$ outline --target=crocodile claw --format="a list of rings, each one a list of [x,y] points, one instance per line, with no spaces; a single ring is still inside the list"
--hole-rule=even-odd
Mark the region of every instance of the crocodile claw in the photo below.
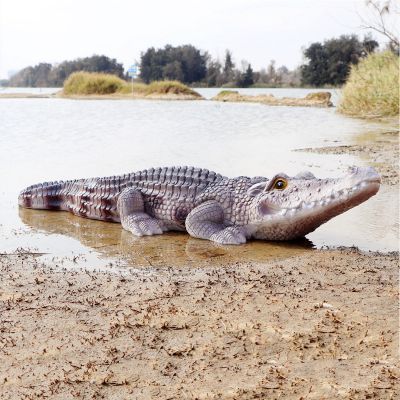
[[[236,245],[246,243],[246,237],[242,231],[237,227],[228,227],[224,229],[211,235],[210,240],[220,244],[232,245]]]
[[[137,216],[132,215],[127,218],[124,224],[124,228],[130,231],[137,236],[150,236],[163,233],[162,229],[159,222],[155,219],[150,217],[144,218],[137,218]]]

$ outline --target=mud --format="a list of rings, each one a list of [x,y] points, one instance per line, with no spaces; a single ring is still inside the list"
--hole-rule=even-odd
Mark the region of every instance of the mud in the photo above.
[[[348,154],[358,156],[368,161],[369,164],[374,166],[381,175],[382,179],[382,183],[392,186],[399,185],[399,131],[394,129],[386,131],[374,133],[372,138],[368,135],[360,140],[361,143],[339,146],[331,146],[320,148],[305,148],[296,151],[303,151],[324,154]]]
[[[398,294],[398,254],[365,254],[355,250],[311,250],[297,256],[257,263],[236,262],[218,266],[199,264],[192,268],[168,266],[144,269],[128,268],[105,272],[63,268],[50,262],[43,263],[38,255],[22,254],[0,256],[1,281],[0,286],[0,397],[4,399],[39,398],[66,399],[134,398],[139,399],[250,399],[259,398],[278,399],[393,399],[399,395],[398,332],[397,298]]]

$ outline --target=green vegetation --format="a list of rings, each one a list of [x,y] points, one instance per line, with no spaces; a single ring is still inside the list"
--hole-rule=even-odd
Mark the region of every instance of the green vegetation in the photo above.
[[[199,82],[205,78],[207,69],[206,67],[207,55],[191,45],[186,45],[174,47],[170,45],[166,45],[163,49],[148,48],[141,56],[141,69],[140,76],[143,81],[147,83],[154,81],[169,80],[176,80],[187,83]]]
[[[238,95],[239,93],[238,91],[230,90],[223,90],[219,92],[217,96],[220,97],[224,97],[234,95]]]
[[[126,82],[123,88],[119,90],[119,93],[124,94],[130,94],[146,96],[157,95],[185,95],[197,97],[202,97],[192,89],[182,83],[178,81],[166,81],[154,81],[149,84],[137,83],[132,84]]]
[[[343,35],[338,38],[327,40],[322,44],[318,42],[312,43],[309,47],[304,50],[304,56],[308,59],[308,63],[301,66],[301,81],[303,85],[309,85],[317,87],[321,87],[325,85],[342,85],[346,80],[350,70],[351,66],[358,63],[360,59],[375,50],[378,46],[378,42],[368,37],[361,42],[356,35]]]
[[[178,81],[155,81],[146,86],[146,90],[148,95],[155,94],[176,94],[193,95],[197,97],[202,97],[198,93],[182,83]]]
[[[246,88],[252,86],[254,83],[254,73],[252,68],[250,64],[249,64],[245,72],[237,75],[236,85],[237,87]]]
[[[183,95],[195,97],[201,97],[198,93],[185,85],[177,81],[155,81],[148,85],[140,83],[136,83],[132,84],[125,81],[114,75],[99,73],[91,73],[82,71],[73,73],[65,82],[64,87],[64,95],[110,95],[108,94],[141,96],[141,97],[156,95]]]
[[[370,37],[359,38],[355,35],[344,35],[337,38],[332,38],[321,43],[317,42],[312,44],[304,50],[304,55],[307,60],[305,64],[290,71],[285,65],[278,66],[274,60],[270,60],[267,66],[258,70],[254,70],[249,62],[243,59],[238,67],[231,52],[227,49],[222,59],[214,58],[208,53],[190,45],[173,46],[167,45],[163,48],[149,48],[141,54],[140,67],[140,81],[148,84],[155,81],[178,81],[191,86],[232,88],[237,87],[334,87],[343,85],[349,75],[351,67],[377,49],[378,43]],[[122,79],[128,80],[128,75],[124,73],[123,65],[115,60],[102,55],[95,55],[91,57],[81,58],[55,65],[43,63],[25,68],[3,83],[11,86],[30,87],[57,87],[62,86],[66,79],[73,73],[79,71],[105,73],[115,75]],[[145,86],[134,84],[134,92],[141,93],[150,90]],[[175,89],[164,84],[156,90],[167,90],[172,94]],[[122,93],[128,93],[132,90],[123,85],[118,90]],[[397,44],[391,42],[389,47],[395,54],[398,49]],[[108,87],[103,90],[114,90]]]
[[[99,73],[77,72],[71,74],[64,84],[64,94],[69,95],[97,95],[112,94],[122,90],[126,84],[126,82],[115,75]]]
[[[80,58],[70,61],[65,61],[57,65],[53,65],[46,63],[41,63],[35,66],[26,67],[10,78],[8,85],[14,87],[59,87],[63,86],[64,82],[72,73],[80,71],[108,73],[123,78],[124,74],[123,66],[114,59],[101,55],[93,55],[92,57]]]
[[[399,57],[391,52],[387,51],[382,53],[371,54],[357,65],[352,67],[350,75],[342,93],[342,99],[337,110],[345,114],[367,118],[399,115]]]

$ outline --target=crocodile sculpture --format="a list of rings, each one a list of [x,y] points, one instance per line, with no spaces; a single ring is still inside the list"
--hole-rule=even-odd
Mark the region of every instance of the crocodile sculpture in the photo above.
[[[78,216],[105,221],[120,222],[123,228],[138,236],[159,234],[171,230],[186,231],[193,237],[206,239],[222,244],[240,244],[251,238],[270,240],[289,240],[304,236],[332,218],[363,202],[378,192],[381,178],[372,167],[360,168],[351,168],[348,174],[341,178],[319,179],[309,172],[303,172],[291,178],[282,172],[272,177],[244,177],[228,178],[209,170],[191,167],[170,167],[166,168],[153,168],[125,175],[44,183],[31,186],[22,191],[19,196],[19,205],[26,208],[69,211]]]

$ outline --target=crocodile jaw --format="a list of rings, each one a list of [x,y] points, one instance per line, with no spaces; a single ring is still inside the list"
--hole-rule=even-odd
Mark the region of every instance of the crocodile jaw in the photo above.
[[[380,177],[373,168],[358,168],[353,170],[350,174],[341,179],[337,180],[331,191],[326,195],[308,202],[302,201],[293,207],[283,207],[275,209],[273,213],[261,216],[261,220],[247,227],[249,235],[257,239],[272,240],[290,240],[302,237],[311,232],[332,218],[362,203],[377,193],[380,186]]]

